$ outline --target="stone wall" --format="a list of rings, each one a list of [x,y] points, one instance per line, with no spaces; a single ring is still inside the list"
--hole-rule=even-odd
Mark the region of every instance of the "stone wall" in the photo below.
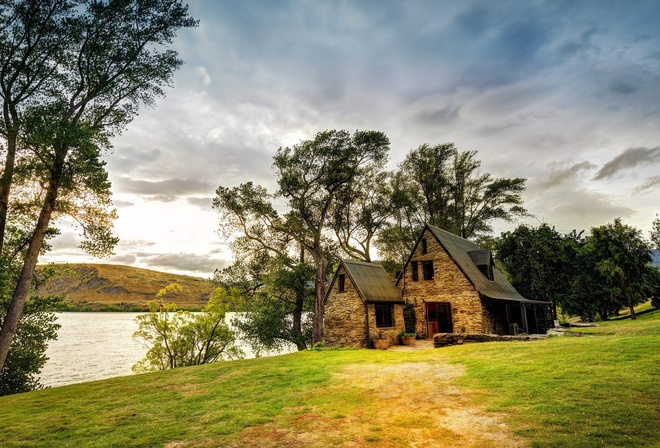
[[[333,283],[325,305],[324,326],[324,338],[326,346],[353,347],[367,347],[367,329],[365,304],[342,265],[337,274],[345,274],[345,284],[343,293],[339,291],[339,280]],[[376,326],[375,305],[371,302],[368,306],[369,314],[368,320],[369,324],[369,338],[375,338],[380,332],[390,339],[390,344],[396,344],[398,340],[398,335],[404,331],[403,304],[393,304],[393,327],[380,328]]]
[[[349,276],[342,265],[337,274],[345,274],[345,285],[344,292],[339,292],[339,281],[335,281],[325,304],[324,327],[324,337],[326,346],[357,347],[366,347],[366,324],[365,305],[354,286]]]
[[[426,309],[425,302],[449,302],[451,306],[453,327],[453,332],[483,333],[490,329],[485,328],[484,321],[488,313],[484,312],[479,293],[449,256],[430,231],[426,230],[423,236],[427,242],[427,253],[423,255],[421,242],[416,248],[410,261],[418,261],[419,281],[413,281],[411,263],[407,264],[405,271],[405,287],[402,294],[407,303],[414,303],[417,320],[416,325],[417,335],[423,338],[430,338],[434,335],[427,333]],[[421,261],[433,260],[434,276],[433,280],[424,280]],[[404,287],[404,281],[399,281],[398,286],[400,290]]]
[[[403,304],[393,304],[393,327],[376,327],[375,303],[368,303],[369,317],[368,316],[369,323],[369,334],[372,339],[378,336],[382,331],[382,335],[390,339],[390,344],[393,345],[398,343],[399,335],[403,332],[405,328],[403,314]]]

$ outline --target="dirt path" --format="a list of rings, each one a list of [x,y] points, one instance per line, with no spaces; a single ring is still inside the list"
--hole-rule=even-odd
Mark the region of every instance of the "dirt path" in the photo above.
[[[527,446],[525,441],[515,436],[499,414],[488,412],[474,401],[471,392],[455,385],[455,380],[464,374],[463,366],[433,361],[396,364],[354,364],[346,366],[334,375],[333,385],[325,388],[318,397],[319,405],[302,409],[276,424],[260,425],[244,432],[237,446],[285,447],[387,447],[522,448]],[[325,394],[329,397],[344,396],[346,400],[326,403],[322,400]]]

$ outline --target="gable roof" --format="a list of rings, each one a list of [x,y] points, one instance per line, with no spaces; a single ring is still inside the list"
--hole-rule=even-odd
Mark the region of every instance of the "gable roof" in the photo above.
[[[404,302],[398,290],[392,282],[382,265],[374,263],[363,262],[347,260],[341,260],[340,268],[343,265],[345,271],[350,278],[358,293],[364,302]],[[326,300],[332,290],[335,281],[340,270],[339,268],[334,277],[326,295]]]
[[[493,268],[493,280],[489,280],[479,269],[473,259],[470,253],[481,252],[480,247],[468,240],[439,228],[429,225],[424,228],[429,230],[464,274],[481,295],[494,299],[513,301],[521,303],[551,303],[540,301],[527,299],[520,295],[497,268]]]

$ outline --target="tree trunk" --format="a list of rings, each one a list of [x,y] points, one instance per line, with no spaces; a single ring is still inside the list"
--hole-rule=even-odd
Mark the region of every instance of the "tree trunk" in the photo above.
[[[23,309],[29,293],[29,287],[32,280],[42,245],[48,228],[57,197],[59,186],[59,175],[57,179],[51,179],[42,208],[29,244],[25,260],[4,321],[0,330],[0,370],[3,367],[11,345],[12,340],[16,332]]]
[[[636,316],[634,307],[632,297],[628,288],[626,288],[626,295],[630,312],[631,319],[634,320],[636,319]]]
[[[296,296],[295,307],[292,314],[293,322],[292,321],[293,326],[292,328],[296,344],[298,351],[301,351],[307,349],[307,347],[304,341],[302,333],[302,316],[304,300],[303,294],[299,293]]]
[[[7,139],[7,152],[4,169],[0,181],[0,255],[3,251],[5,232],[8,213],[10,191],[13,178],[16,150],[16,135],[9,135]]]
[[[325,275],[328,262],[320,253],[314,255],[316,265],[315,292],[314,313],[312,335],[312,345],[323,341],[324,298],[325,292]]]

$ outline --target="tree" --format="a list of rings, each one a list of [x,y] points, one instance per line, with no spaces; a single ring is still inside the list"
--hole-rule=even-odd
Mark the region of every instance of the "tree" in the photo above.
[[[295,241],[302,252],[312,258],[316,268],[315,283],[314,316],[312,338],[313,343],[322,342],[325,286],[328,255],[331,250],[329,223],[333,207],[342,207],[338,203],[343,198],[351,197],[350,193],[367,175],[384,166],[389,148],[389,140],[383,133],[374,131],[357,131],[352,135],[346,131],[331,130],[317,133],[313,139],[304,141],[294,146],[279,149],[274,157],[278,186],[276,194],[272,197],[261,187],[254,187],[250,182],[235,189],[218,188],[214,204],[230,224],[253,241],[258,241],[267,248],[277,250],[265,235],[274,235],[276,241]],[[289,210],[282,217],[274,208],[271,199],[284,199]],[[246,196],[253,192],[262,193],[258,198]]]
[[[513,232],[504,232],[498,240],[496,246],[497,253],[496,257],[507,274],[512,285],[525,297],[535,300],[551,301],[563,307],[567,307],[574,300],[573,281],[580,268],[577,263],[577,255],[582,243],[582,234],[575,231],[567,235],[562,235],[546,223],[536,228],[524,225],[519,226]]]
[[[330,224],[334,232],[341,251],[349,257],[371,263],[371,256],[372,242],[376,236],[387,224],[394,213],[394,208],[391,200],[392,192],[388,181],[391,173],[375,170],[374,172],[364,176],[363,181],[357,184],[353,188],[345,190],[335,203],[332,209]]]
[[[591,236],[587,238],[584,249],[595,261],[595,267],[601,278],[599,292],[601,296],[603,315],[600,317],[606,318],[609,312],[616,311],[625,306],[629,307],[632,320],[636,318],[634,306],[648,299],[648,289],[646,281],[649,277],[649,270],[654,268],[650,266],[651,260],[649,244],[643,239],[640,230],[624,224],[618,217],[613,223],[591,228]]]
[[[220,233],[226,238],[236,237],[230,245],[235,261],[232,266],[216,272],[214,281],[228,290],[237,291],[243,300],[236,310],[246,312],[237,325],[257,351],[263,348],[274,348],[284,341],[292,342],[301,350],[307,348],[308,338],[303,327],[303,313],[309,310],[307,296],[308,284],[313,282],[313,275],[298,281],[299,275],[289,276],[289,272],[299,272],[305,264],[304,250],[294,238],[285,220],[278,215],[272,204],[274,198],[263,188],[249,182],[234,188],[218,187],[212,206],[220,212]],[[294,294],[271,293],[270,280],[276,279],[272,272],[277,272],[293,280],[293,284],[287,286]]]
[[[47,67],[56,66],[57,77],[47,78],[53,81],[35,85],[35,91],[18,116],[24,118],[11,122],[18,127],[19,145],[28,153],[20,162],[23,179],[39,192],[40,210],[31,235],[20,274],[0,332],[0,365],[3,365],[25,304],[37,260],[52,219],[62,213],[69,213],[80,220],[87,241],[82,247],[96,253],[109,253],[116,241],[109,228],[114,213],[108,210],[110,185],[100,155],[110,147],[109,138],[122,130],[136,114],[140,105],[152,106],[156,98],[164,95],[164,87],[170,85],[174,71],[182,64],[176,52],[168,48],[179,28],[195,26],[197,22],[188,16],[187,7],[176,0],[128,0],[53,2],[64,5],[59,16],[65,26],[48,26],[28,20],[30,16],[20,12],[26,8],[43,3],[30,0],[12,1],[3,17],[6,23],[21,23],[16,27],[5,26],[3,40],[12,41],[13,32],[33,36],[39,28],[46,31],[45,41],[55,42],[51,52],[42,53]],[[29,45],[31,40],[16,38],[17,45]],[[31,68],[27,65],[17,73]]]
[[[323,340],[323,325],[326,272],[328,261],[325,255],[323,240],[332,208],[339,198],[348,196],[346,192],[352,190],[370,172],[386,163],[389,149],[389,140],[384,133],[375,131],[356,131],[352,136],[346,131],[333,131],[320,132],[311,140],[304,141],[290,148],[280,148],[274,158],[274,165],[278,172],[278,190],[277,195],[287,200],[290,209],[287,219],[305,250],[311,255],[316,267],[314,315],[312,342],[316,343]]]
[[[656,218],[652,223],[652,229],[650,232],[650,238],[656,249],[660,249],[660,218]]]
[[[46,297],[34,296],[28,300],[20,320],[15,337],[3,368],[0,372],[0,396],[25,392],[42,388],[38,375],[48,359],[45,355],[46,350],[50,341],[57,339],[57,330],[61,327],[56,322],[56,315],[51,311],[60,305],[64,298],[53,296]],[[4,303],[0,303],[0,320],[3,316]]]
[[[135,319],[139,327],[133,337],[142,341],[148,348],[145,358],[133,366],[133,371],[139,373],[212,363],[226,358],[231,359],[239,357],[243,354],[235,345],[235,336],[225,323],[226,310],[231,299],[224,289],[217,289],[214,295],[200,313],[193,314],[187,311],[177,310],[175,304],[165,303],[163,298],[170,292],[181,292],[182,287],[174,282],[158,292],[157,296],[161,301],[149,301],[150,314],[139,316]]]
[[[2,253],[9,207],[9,199],[18,149],[18,139],[22,124],[23,114],[23,106],[32,101],[39,101],[43,96],[45,91],[56,86],[61,80],[60,71],[66,59],[67,37],[67,26],[75,11],[76,1],[13,1],[3,2],[3,8],[0,14],[0,97],[2,101],[2,109],[0,113],[0,134],[5,138],[6,144],[4,158],[4,165],[0,178],[0,253]]]
[[[243,339],[250,344],[256,353],[265,350],[281,350],[289,343],[295,344],[298,350],[305,350],[310,346],[312,319],[305,316],[313,311],[314,293],[312,285],[315,270],[315,266],[302,262],[296,263],[291,260],[275,257],[263,256],[257,259],[249,259],[247,266],[244,260],[216,273],[215,280],[221,283],[225,288],[237,291],[241,298],[234,310],[240,312],[232,323]]]
[[[409,252],[423,226],[427,223],[444,229],[465,238],[470,238],[492,231],[492,220],[500,219],[510,222],[519,217],[528,216],[527,212],[522,206],[522,193],[525,189],[526,178],[494,178],[488,173],[483,174],[478,172],[481,162],[475,158],[477,151],[460,152],[452,142],[433,146],[424,144],[409,152],[401,164],[395,177],[397,186],[393,191],[393,201],[399,208],[396,223],[390,226],[379,240],[386,252],[391,251],[390,242],[399,238],[405,238],[405,245]]]

